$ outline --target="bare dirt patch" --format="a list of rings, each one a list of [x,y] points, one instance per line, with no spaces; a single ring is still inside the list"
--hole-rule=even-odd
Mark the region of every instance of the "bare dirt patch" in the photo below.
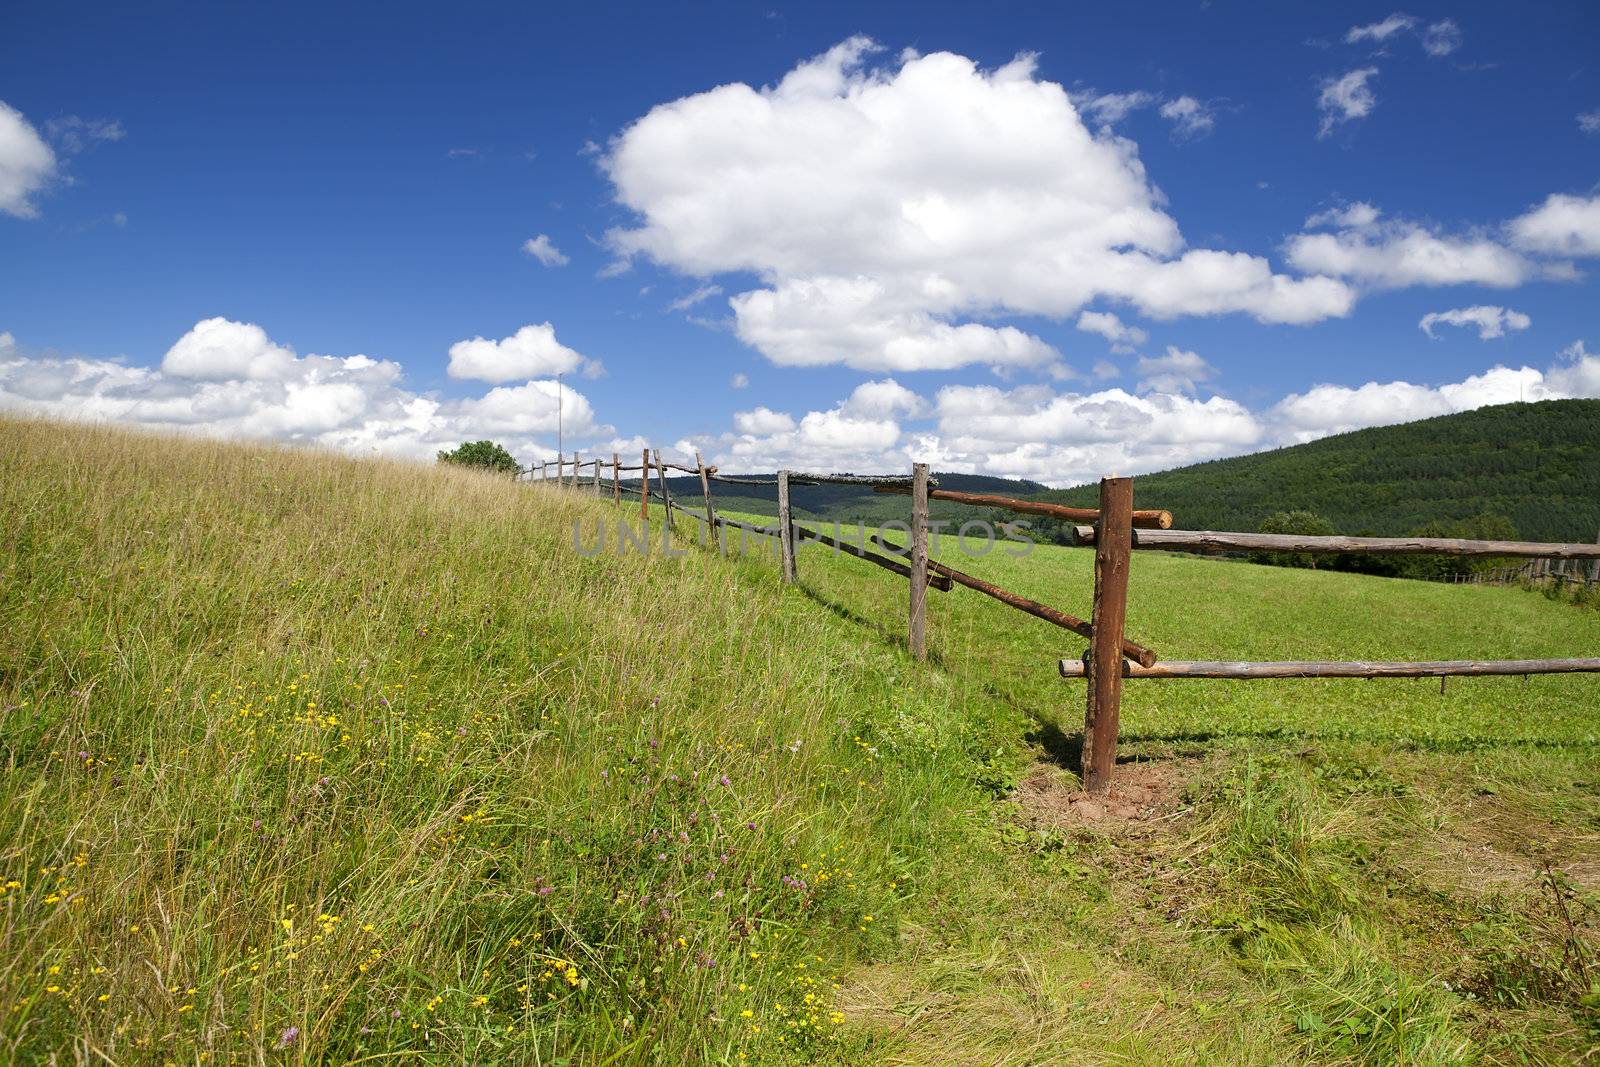
[[[1182,806],[1184,787],[1199,762],[1190,760],[1153,760],[1118,765],[1111,789],[1104,795],[1092,796],[1081,789],[1077,779],[1051,763],[1037,762],[1023,778],[1013,796],[1026,819],[1037,827],[1067,828],[1089,825],[1107,826],[1147,823],[1168,817]]]

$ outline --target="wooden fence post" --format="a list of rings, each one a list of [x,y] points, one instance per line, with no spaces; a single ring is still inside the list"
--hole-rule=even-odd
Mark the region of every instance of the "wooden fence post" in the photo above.
[[[613,472],[613,495],[615,504],[620,504],[620,457],[618,453],[614,451],[612,460]]]
[[[674,527],[672,512],[672,504],[667,482],[666,468],[661,458],[659,450],[654,450],[654,455],[659,481],[661,495],[665,512],[665,528],[670,533]]]
[[[592,487],[594,495],[598,498],[600,494],[600,480],[602,463],[598,457],[594,461],[594,472],[592,482]]]
[[[1081,767],[1084,790],[1101,794],[1110,788],[1114,770],[1120,718],[1120,700],[1123,678],[1123,648],[1132,535],[1132,480],[1128,478],[1104,478],[1100,485],[1100,514],[1096,536],[1091,644],[1089,648],[1086,715],[1082,746]]]
[[[780,470],[777,475],[778,523],[780,550],[781,576],[783,582],[792,583],[796,581],[797,572],[789,490],[789,470]]]
[[[641,511],[641,520],[647,523],[648,519],[648,506],[650,495],[649,484],[650,462],[649,448],[643,448],[641,455],[640,481]]]
[[[719,536],[713,507],[709,476],[700,452],[696,449],[695,456],[702,486],[707,525],[707,531],[712,543],[720,549],[721,541]]]
[[[574,489],[577,489],[580,470],[580,464],[579,463],[580,455],[579,451],[574,450],[573,469],[570,486]]]
[[[912,506],[910,528],[910,579],[908,640],[914,659],[921,661],[926,659],[926,617],[928,554],[927,530],[928,522],[928,489],[929,465],[924,463],[913,463]]]
[[[1600,582],[1600,557],[1591,562],[1589,570],[1589,581],[1592,583]],[[1600,534],[1597,534],[1596,543],[1600,545]]]

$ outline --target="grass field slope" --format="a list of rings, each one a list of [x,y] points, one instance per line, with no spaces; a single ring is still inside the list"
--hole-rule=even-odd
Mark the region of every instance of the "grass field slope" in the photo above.
[[[33,1063],[1286,1063],[1573,1062],[1600,1044],[1595,890],[1600,887],[1600,679],[1584,676],[1430,682],[1128,683],[1120,789],[1104,805],[1085,800],[1073,776],[1084,689],[1055,672],[1084,642],[969,592],[930,593],[930,662],[916,665],[905,651],[903,581],[812,545],[799,555],[800,585],[781,586],[769,550],[726,559],[678,532],[675,554],[653,553],[582,555],[638,508],[467,472],[39,422],[0,419],[0,1062]],[[1515,589],[1439,585],[1141,554],[1132,570],[1129,634],[1170,657],[1423,658],[1593,654],[1600,616]],[[1092,553],[1042,546],[1023,559],[999,551],[959,566],[1064,609],[1087,615]]]
[[[1456,523],[1486,516],[1508,517],[1522,539],[1546,541],[1592,541],[1600,527],[1600,400],[1577,399],[1500,405],[1398,425],[1365,429],[1253,455],[1204,463],[1137,478],[1136,493],[1145,505],[1169,508],[1184,529],[1254,530],[1273,512],[1303,509],[1318,513],[1340,532],[1404,535],[1430,523]],[[1095,486],[1042,494],[1042,498],[1093,507]]]

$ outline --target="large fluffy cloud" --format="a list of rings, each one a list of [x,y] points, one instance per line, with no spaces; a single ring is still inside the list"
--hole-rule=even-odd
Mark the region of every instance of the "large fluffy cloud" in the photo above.
[[[1518,246],[1532,251],[1561,256],[1600,256],[1600,195],[1584,197],[1553,193],[1542,205],[1511,221],[1507,226],[1512,238]]]
[[[608,241],[623,260],[644,256],[697,277],[752,271],[764,285],[731,297],[737,334],[779,364],[843,363],[862,369],[903,371],[971,365],[1046,365],[1058,358],[1049,345],[1020,327],[995,320],[1008,315],[1069,316],[1097,297],[1122,302],[1156,318],[1242,312],[1268,322],[1307,322],[1348,313],[1354,293],[1340,280],[1277,274],[1265,259],[1243,253],[1188,248],[1130,143],[1105,130],[1090,132],[1062,86],[1038,79],[1030,56],[988,72],[959,54],[908,55],[883,68],[868,65],[875,44],[855,37],[792,70],[774,87],[727,85],[657,107],[619,135],[602,161],[621,202],[639,215],[638,226],[611,230]]]
[[[533,435],[554,433],[559,418],[574,439],[612,431],[597,425],[588,398],[549,379],[496,388],[479,398],[441,399],[406,390],[400,364],[364,356],[298,355],[254,324],[215,318],[199,322],[170,348],[158,368],[131,366],[117,361],[22,355],[10,334],[0,334],[0,407],[71,419],[120,422],[227,437],[272,439],[424,459],[465,439],[498,436],[517,453],[538,459],[554,454]]]
[[[557,341],[554,328],[549,321],[541,324],[524,326],[511,336],[496,341],[478,337],[454,343],[449,350],[448,375],[453,378],[499,383],[532,378],[537,376],[566,374],[581,369],[592,376],[600,372],[602,366]]]
[[[30,219],[38,214],[32,198],[52,178],[56,168],[55,155],[36,130],[19,111],[0,101],[0,212]]]

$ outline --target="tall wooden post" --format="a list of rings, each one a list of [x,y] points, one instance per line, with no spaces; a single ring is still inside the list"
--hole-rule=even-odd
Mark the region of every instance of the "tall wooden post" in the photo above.
[[[659,479],[660,491],[665,511],[665,525],[668,532],[672,531],[674,527],[672,512],[672,503],[668,488],[666,470],[658,449],[654,451],[654,457]]]
[[[612,460],[613,472],[613,495],[615,504],[620,504],[620,458],[618,453],[614,451]]]
[[[1132,480],[1128,478],[1106,478],[1101,481],[1095,556],[1091,645],[1088,659],[1087,704],[1082,752],[1082,780],[1087,792],[1104,793],[1111,785],[1115,765],[1123,674],[1123,646],[1132,540]]]
[[[780,470],[777,477],[778,518],[781,576],[783,582],[792,583],[796,581],[797,571],[789,487],[789,470]]]
[[[924,463],[913,463],[912,507],[910,529],[910,542],[909,645],[914,659],[920,661],[926,659],[926,610],[928,567],[928,491],[929,465]]]
[[[641,455],[640,482],[641,510],[641,521],[648,522],[648,506],[650,495],[649,483],[650,465],[650,452],[648,448],[643,448]]]
[[[577,489],[580,470],[580,453],[575,449],[573,461],[573,470],[570,484],[573,489]]]
[[[1592,583],[1600,582],[1600,558],[1597,558],[1591,562],[1589,570],[1589,581]],[[1597,533],[1596,544],[1600,544],[1600,534]]]
[[[713,544],[720,547],[721,542],[718,533],[712,499],[708,471],[704,463],[700,452],[696,449],[695,456],[702,488],[707,525],[707,533]]]
[[[600,480],[602,463],[597,456],[593,462],[594,468],[592,483],[592,488],[594,495],[598,498],[600,494]]]

